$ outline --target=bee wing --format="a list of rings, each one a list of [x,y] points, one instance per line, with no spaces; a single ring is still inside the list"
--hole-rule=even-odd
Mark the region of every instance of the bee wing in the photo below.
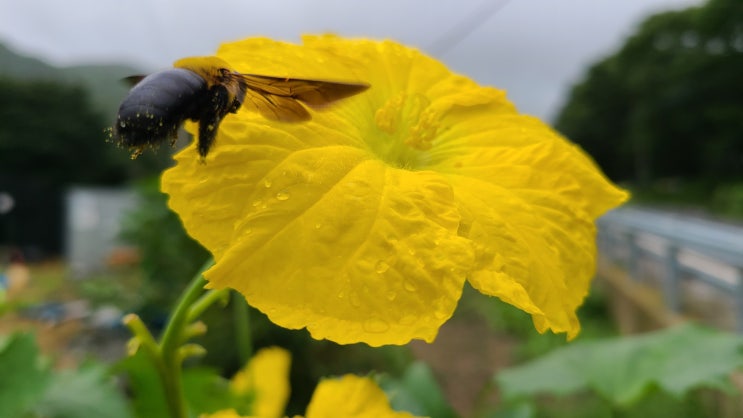
[[[242,105],[250,107],[259,112],[264,117],[270,120],[274,120],[284,122],[300,122],[310,120],[311,116],[307,110],[298,102],[293,98],[277,95],[265,93],[253,90],[247,90],[245,93],[245,98]]]
[[[235,74],[246,91],[246,96],[260,113],[270,119],[285,121],[301,121],[310,119],[310,115],[297,101],[317,110],[321,109],[336,101],[359,93],[367,89],[370,85],[361,83],[346,83],[301,79],[294,79],[246,74]]]

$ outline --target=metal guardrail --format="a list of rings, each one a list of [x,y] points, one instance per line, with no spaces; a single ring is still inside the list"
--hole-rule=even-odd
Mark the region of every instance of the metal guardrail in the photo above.
[[[626,207],[609,212],[598,220],[598,242],[602,256],[624,264],[633,278],[640,280],[640,264],[646,257],[659,261],[662,266],[662,295],[667,308],[676,313],[681,313],[682,280],[700,280],[724,292],[733,299],[735,310],[735,326],[739,332],[743,332],[743,227],[669,212],[631,207]]]

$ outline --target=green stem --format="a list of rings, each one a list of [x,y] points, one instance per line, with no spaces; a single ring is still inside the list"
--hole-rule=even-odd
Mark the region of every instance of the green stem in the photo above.
[[[214,303],[225,298],[229,295],[230,290],[226,288],[217,290],[213,289],[208,291],[204,294],[195,302],[190,307],[188,315],[187,322],[192,322],[199,318],[203,312],[207,309]]]
[[[248,305],[244,297],[237,292],[233,292],[232,298],[233,312],[233,317],[235,328],[236,344],[238,351],[238,357],[242,365],[245,365],[252,356],[252,337],[250,325],[250,318]]]
[[[203,272],[213,265],[213,261],[209,260],[193,278],[188,288],[183,292],[167,325],[160,342],[160,355],[163,365],[161,376],[163,386],[170,413],[172,418],[187,418],[185,399],[181,383],[181,370],[182,356],[178,351],[183,342],[183,330],[188,323],[190,307],[203,292],[206,281],[203,277]]]
[[[135,337],[134,342],[147,354],[160,377],[171,418],[187,418],[188,414],[181,382],[181,368],[183,359],[188,356],[203,355],[203,348],[194,344],[185,344],[188,339],[205,331],[205,326],[200,323],[194,323],[205,310],[215,302],[230,294],[228,289],[204,291],[205,280],[202,276],[204,271],[214,265],[211,259],[201,268],[181,295],[158,344],[140,318],[135,315],[127,315],[124,321]],[[248,307],[243,297],[235,292],[233,300],[233,313],[235,317],[237,344],[243,362],[247,362],[252,350],[252,344],[249,325]]]

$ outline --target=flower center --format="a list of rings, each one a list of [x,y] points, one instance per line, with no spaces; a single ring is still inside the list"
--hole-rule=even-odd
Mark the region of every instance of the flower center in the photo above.
[[[402,92],[388,99],[376,112],[375,117],[376,126],[387,135],[383,140],[374,141],[371,145],[376,154],[385,161],[400,168],[416,169],[424,166],[428,158],[428,152],[432,147],[440,126],[438,113],[430,105],[430,100],[424,95],[417,93],[411,94]]]

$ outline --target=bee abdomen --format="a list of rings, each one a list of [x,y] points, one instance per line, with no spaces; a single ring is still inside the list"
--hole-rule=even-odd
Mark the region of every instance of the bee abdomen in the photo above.
[[[167,138],[174,139],[181,123],[186,119],[194,117],[200,101],[207,90],[207,83],[202,77],[191,71],[183,69],[172,69],[148,75],[132,89],[119,108],[117,120],[114,129],[114,136],[121,145],[129,147],[141,147],[147,145],[153,145]]]

